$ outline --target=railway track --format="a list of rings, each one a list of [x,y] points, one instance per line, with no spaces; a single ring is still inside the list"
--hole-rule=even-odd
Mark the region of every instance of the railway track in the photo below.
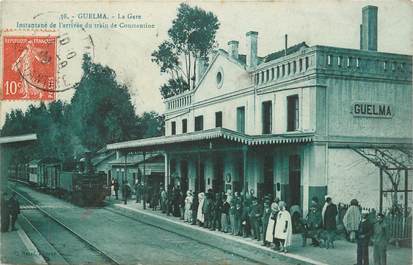
[[[217,245],[207,243],[201,240],[198,240],[193,237],[186,235],[182,233],[173,231],[173,229],[167,229],[161,226],[147,221],[143,221],[143,220],[126,214],[112,208],[105,208],[102,210],[116,214],[139,223],[159,229],[169,233],[174,234],[180,237],[185,238],[198,243],[198,244],[207,246],[211,248],[214,248],[228,254],[239,257],[240,258],[256,264],[263,264],[261,265],[268,264],[259,260],[252,258],[248,255],[243,255],[230,251],[227,250]]]
[[[53,216],[22,193],[12,188],[8,188],[17,194],[20,200],[22,209],[21,214],[22,216],[33,229],[42,235],[44,239],[46,239],[49,245],[70,265],[89,264],[116,265],[120,265],[121,263],[113,257],[100,249],[94,244],[67,226],[62,222]],[[46,256],[48,255],[43,255],[42,251],[38,251],[44,256],[47,261],[51,259]],[[55,262],[48,262],[49,264],[53,264]]]

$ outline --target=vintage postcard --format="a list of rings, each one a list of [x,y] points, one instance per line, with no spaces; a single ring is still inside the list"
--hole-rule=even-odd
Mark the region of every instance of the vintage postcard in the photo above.
[[[256,0],[132,1],[3,0],[0,4],[0,155],[1,203],[0,264],[48,264],[53,265],[114,264],[121,265],[259,264],[412,265],[413,144],[412,103],[413,1],[287,0],[261,1]]]

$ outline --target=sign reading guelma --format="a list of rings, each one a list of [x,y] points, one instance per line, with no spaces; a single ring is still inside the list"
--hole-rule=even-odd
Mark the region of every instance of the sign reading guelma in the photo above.
[[[353,116],[360,117],[382,118],[392,118],[393,116],[393,110],[390,104],[377,103],[355,102],[352,105],[352,110]]]

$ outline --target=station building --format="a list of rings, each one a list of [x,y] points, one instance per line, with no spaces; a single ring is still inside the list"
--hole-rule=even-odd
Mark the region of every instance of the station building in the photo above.
[[[211,188],[216,191],[231,189],[235,191],[253,190],[260,199],[267,193],[286,201],[288,205],[300,205],[306,212],[312,197],[317,196],[321,202],[326,194],[332,196],[334,201],[347,203],[355,197],[366,207],[378,207],[379,195],[379,169],[356,151],[360,148],[390,149],[410,153],[412,145],[412,55],[377,52],[377,7],[369,6],[362,9],[362,24],[360,28],[360,49],[352,49],[322,46],[309,46],[304,42],[291,46],[287,46],[287,37],[284,50],[258,57],[258,32],[246,32],[247,54],[239,54],[239,41],[229,41],[227,51],[219,49],[207,63],[198,59],[196,88],[165,100],[165,136],[132,141],[109,144],[107,149],[125,152],[163,152],[165,161],[165,183],[179,185],[185,190],[205,191]]]

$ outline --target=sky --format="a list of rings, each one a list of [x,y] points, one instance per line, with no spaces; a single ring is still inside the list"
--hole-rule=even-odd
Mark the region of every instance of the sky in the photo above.
[[[271,52],[284,49],[284,34],[288,34],[288,44],[292,45],[304,41],[309,45],[324,45],[359,49],[359,25],[361,21],[361,10],[364,5],[378,5],[378,51],[406,54],[411,54],[413,49],[413,2],[404,0],[386,1],[352,1],[346,0],[314,1],[310,0],[274,1],[223,1],[186,1],[190,6],[198,6],[215,14],[220,22],[220,26],[216,39],[220,48],[226,49],[228,40],[236,40],[240,41],[239,53],[245,53],[246,40],[245,33],[252,30],[258,32],[258,55],[263,56]],[[111,29],[85,29],[92,38],[94,46],[93,58],[94,62],[106,65],[115,70],[119,82],[128,85],[137,114],[152,110],[162,113],[165,109],[158,89],[167,78],[160,74],[158,66],[151,61],[151,54],[167,37],[167,32],[176,15],[176,11],[181,1],[73,1],[69,2],[61,1],[48,2],[42,1],[2,1],[1,20],[3,30],[8,29],[3,35],[46,34],[27,30],[16,29],[18,23],[46,22],[51,23],[68,22],[68,20],[59,20],[60,15],[67,14],[74,22],[87,23],[115,23],[119,27],[121,23],[135,24],[140,23],[154,24],[155,28],[145,29],[127,29],[123,28]],[[25,100],[26,101],[0,101],[0,127],[4,123],[5,113],[14,108],[26,109],[28,105],[39,102]],[[73,35],[76,42],[74,49],[80,52],[83,44],[76,29],[57,29],[60,35],[66,32]],[[78,80],[81,75],[80,61],[70,69],[72,81]],[[57,99],[69,101],[75,90],[72,89],[56,95]],[[106,14],[110,19],[89,19],[87,14]],[[118,19],[123,15],[127,17],[129,13],[141,19]]]

